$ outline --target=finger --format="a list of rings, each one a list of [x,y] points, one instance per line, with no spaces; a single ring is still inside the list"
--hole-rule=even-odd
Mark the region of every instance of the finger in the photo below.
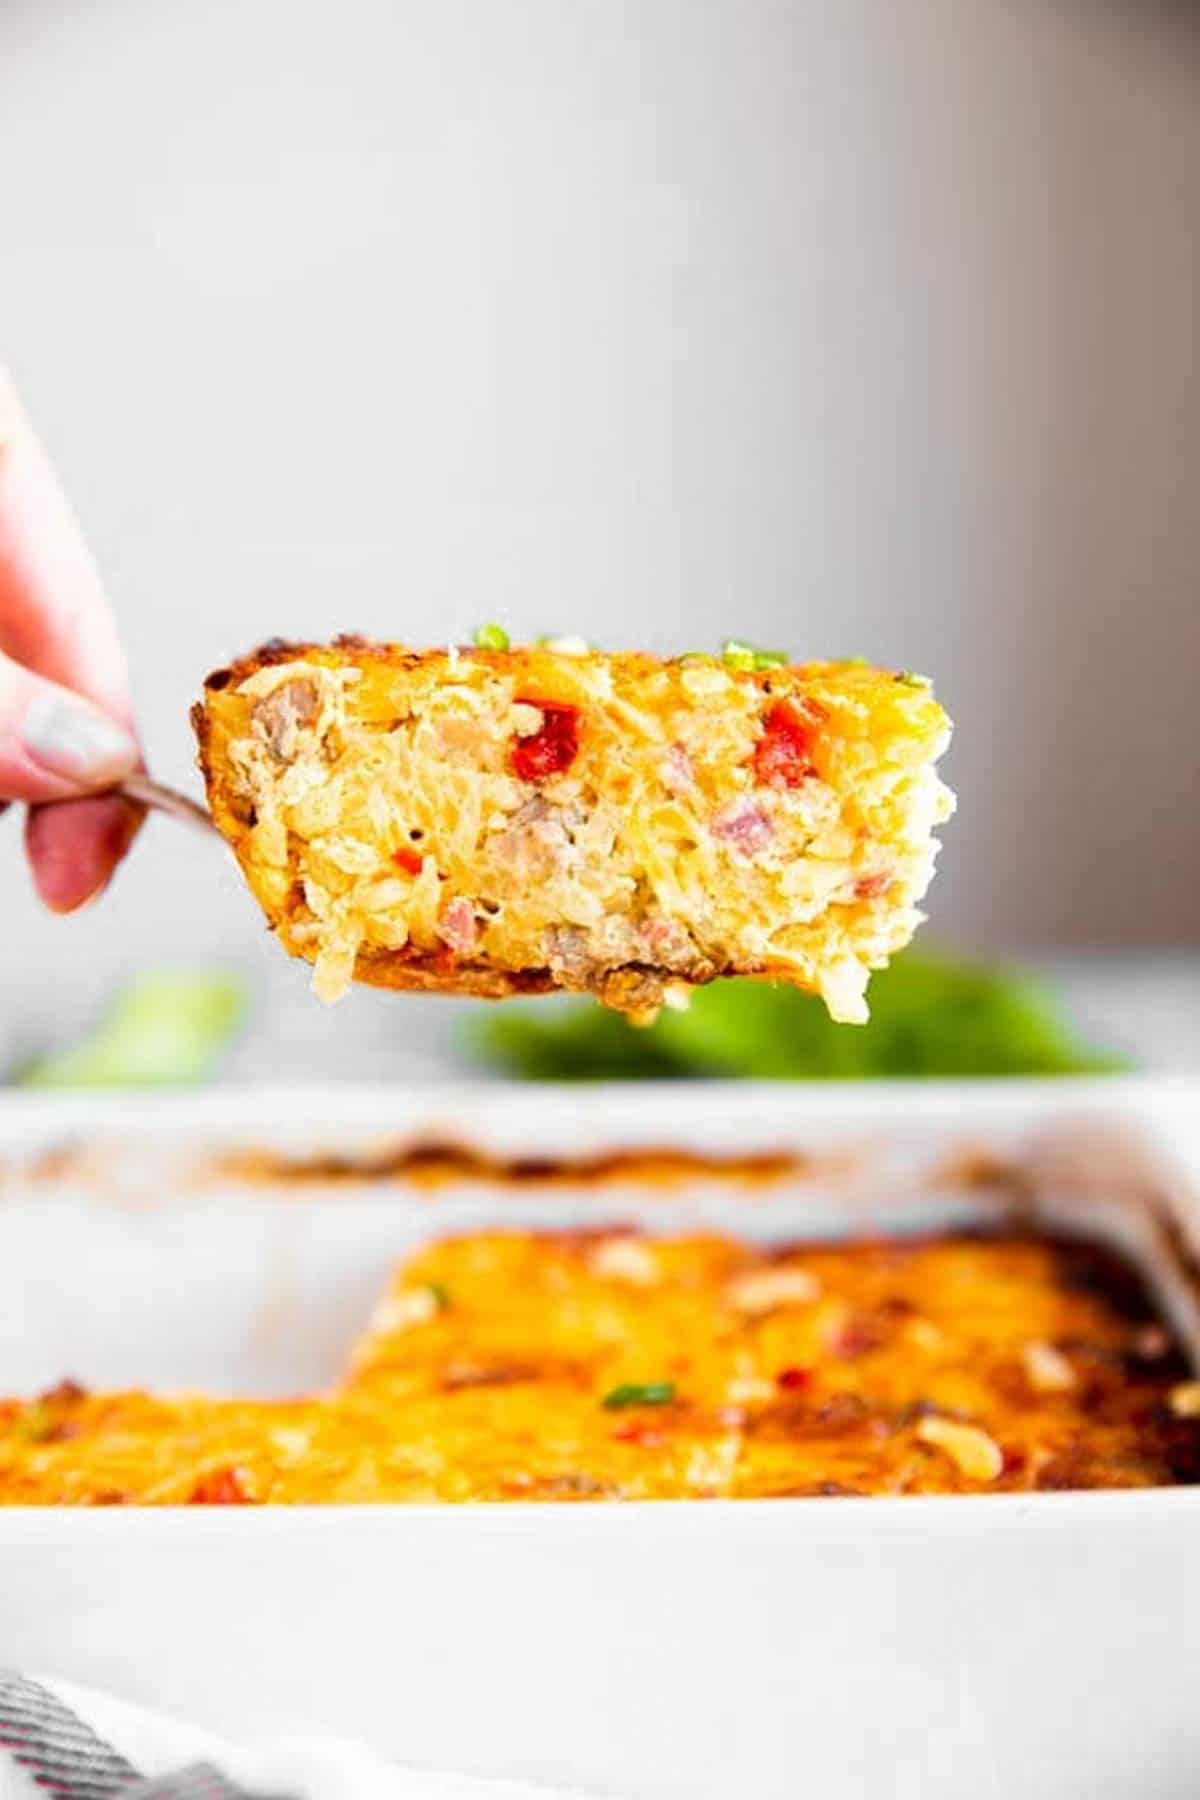
[[[0,655],[0,800],[19,800],[31,803],[58,801],[112,786],[138,766],[138,749],[130,733],[88,701],[69,690],[45,680],[7,658]]]
[[[10,379],[0,367],[0,650],[51,680],[83,694],[126,723],[131,717],[124,657],[98,575],[72,511],[18,401]]]
[[[26,827],[26,848],[38,896],[47,907],[58,913],[70,913],[101,893],[106,887],[139,830],[145,813],[118,795],[97,795],[31,810]]]

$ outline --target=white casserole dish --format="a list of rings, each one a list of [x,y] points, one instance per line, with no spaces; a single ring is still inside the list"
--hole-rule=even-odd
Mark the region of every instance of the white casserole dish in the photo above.
[[[295,1726],[357,1733],[407,1761],[559,1782],[597,1794],[640,1796],[921,1796],[1193,1796],[1200,1769],[1200,1488],[1130,1493],[459,1508],[86,1510],[0,1509],[0,1657],[249,1735]],[[0,1098],[0,1392],[35,1390],[69,1374],[86,1382],[281,1394],[329,1379],[396,1257],[417,1238],[482,1222],[638,1217],[665,1232],[698,1222],[779,1238],[996,1217],[1020,1201],[1057,1227],[1118,1240],[1146,1270],[1195,1356],[1200,1332],[1188,1255],[1200,1247],[1200,1089],[1190,1082],[1115,1081],[898,1086],[237,1090],[176,1099]],[[610,1185],[504,1190],[493,1184],[412,1191],[394,1183],[286,1188],[198,1173],[212,1152],[237,1145],[356,1154],[404,1138],[462,1142],[494,1156],[580,1157],[639,1146],[729,1154],[792,1149],[815,1160],[783,1187],[695,1181],[666,1190]],[[989,1158],[1017,1170],[1017,1181],[978,1179]]]

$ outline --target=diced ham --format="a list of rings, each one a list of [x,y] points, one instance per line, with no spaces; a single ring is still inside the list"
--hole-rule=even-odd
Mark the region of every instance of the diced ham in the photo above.
[[[254,721],[262,733],[273,757],[280,762],[290,762],[295,755],[299,730],[314,723],[319,709],[319,697],[315,682],[305,678],[296,678],[283,684],[257,702],[254,708]]]
[[[524,881],[539,882],[552,877],[561,868],[572,841],[571,834],[574,823],[572,810],[549,804],[540,793],[534,795],[512,814],[506,826],[492,838],[493,853]]]
[[[513,831],[537,824],[549,819],[557,819],[560,809],[553,806],[540,793],[530,797],[513,813],[508,821],[507,830]]]
[[[891,874],[886,872],[876,872],[857,878],[854,889],[855,897],[859,899],[871,899],[879,897],[886,893],[892,884],[893,878]]]
[[[674,743],[669,748],[660,765],[660,772],[665,787],[672,793],[688,792],[694,785],[695,779],[691,759],[685,747],[679,743]]]
[[[579,977],[588,972],[593,965],[588,946],[588,935],[581,927],[556,925],[547,928],[545,935],[545,953],[548,966],[555,974]]]
[[[638,948],[644,960],[673,970],[690,967],[696,959],[696,947],[688,931],[676,921],[664,918],[651,918],[638,927]]]
[[[719,809],[710,822],[710,830],[713,836],[748,857],[753,857],[761,853],[770,842],[774,832],[773,824],[768,814],[760,804],[746,797],[739,797]]]
[[[437,927],[437,934],[448,948],[460,955],[467,955],[475,948],[478,935],[478,926],[473,907],[470,901],[462,897],[458,897],[448,902]]]

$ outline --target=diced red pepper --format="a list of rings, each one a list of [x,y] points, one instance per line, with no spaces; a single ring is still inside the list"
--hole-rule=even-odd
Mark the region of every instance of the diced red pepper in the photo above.
[[[755,748],[753,764],[756,781],[761,785],[779,788],[795,787],[815,772],[814,751],[818,738],[818,728],[828,715],[818,702],[810,700],[799,703],[779,699],[768,708],[763,721],[763,735]]]
[[[222,1505],[251,1503],[252,1497],[247,1489],[242,1471],[235,1467],[227,1467],[208,1472],[198,1481],[189,1497],[189,1504],[211,1504]]]
[[[393,854],[393,861],[401,870],[415,877],[421,873],[423,865],[423,856],[414,849],[405,846],[396,850]]]
[[[663,1441],[662,1432],[654,1428],[636,1424],[628,1424],[620,1427],[611,1434],[615,1441],[631,1443],[647,1448],[658,1447]]]
[[[775,1378],[777,1386],[784,1391],[800,1391],[810,1386],[813,1378],[812,1370],[797,1366],[789,1366],[778,1371]]]
[[[578,753],[580,734],[579,709],[573,705],[521,696],[516,703],[535,708],[542,714],[542,724],[534,734],[516,739],[512,753],[512,766],[515,774],[521,779],[533,782],[542,781],[569,768]]]

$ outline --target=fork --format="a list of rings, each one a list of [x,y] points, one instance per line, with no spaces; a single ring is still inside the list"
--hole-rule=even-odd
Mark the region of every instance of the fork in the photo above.
[[[162,813],[199,829],[219,835],[207,810],[196,801],[143,775],[133,773],[117,785],[115,791],[140,806]]]

